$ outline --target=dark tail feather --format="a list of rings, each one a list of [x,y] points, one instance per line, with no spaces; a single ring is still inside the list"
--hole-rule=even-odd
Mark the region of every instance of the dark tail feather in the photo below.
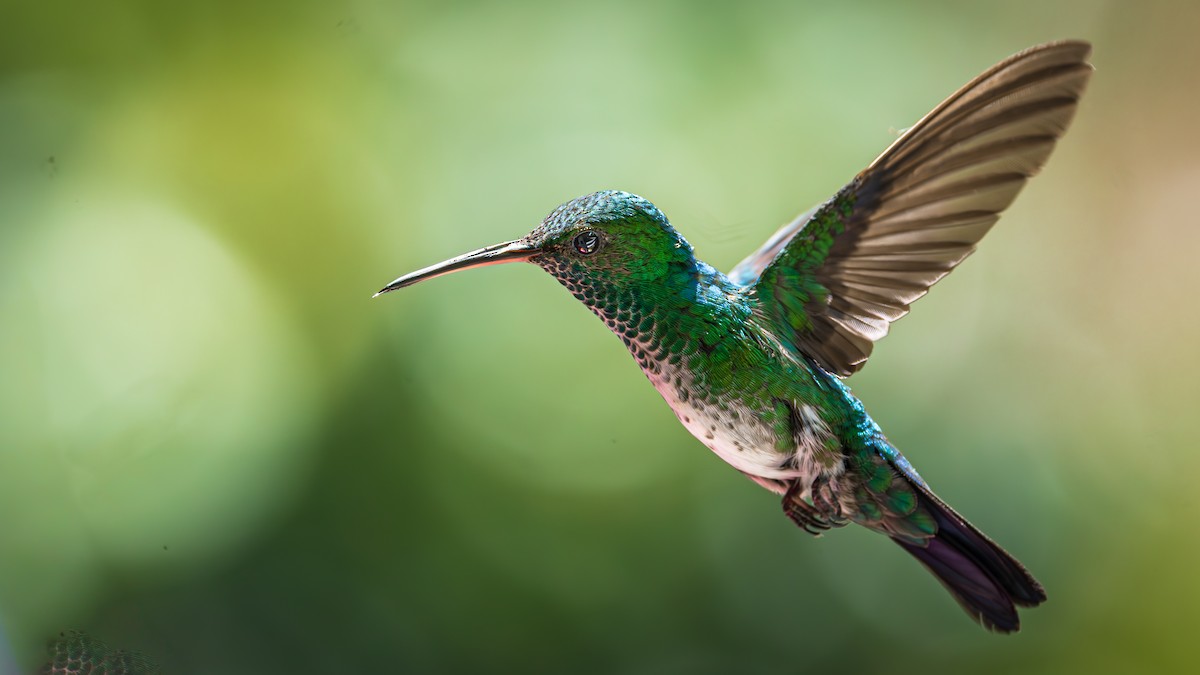
[[[986,628],[999,632],[1008,633],[1020,630],[1016,606],[1033,607],[1045,601],[1046,595],[1042,587],[1018,561],[974,527],[926,489],[919,489],[921,506],[934,517],[937,528],[936,535],[920,544],[894,538],[896,542],[930,570],[973,618]]]

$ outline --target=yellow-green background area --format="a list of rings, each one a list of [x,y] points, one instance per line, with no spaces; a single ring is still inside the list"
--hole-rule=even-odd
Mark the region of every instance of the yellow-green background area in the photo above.
[[[152,657],[167,673],[534,672],[593,673],[1021,672],[1166,673],[1194,665],[1200,621],[1197,257],[1199,7],[1190,3],[674,3],[68,2],[7,3],[0,29],[0,618],[15,663],[34,669],[49,638],[71,628]],[[988,634],[969,621],[929,574],[886,539],[850,527],[814,541],[781,515],[777,499],[738,475],[685,433],[614,337],[535,266],[480,269],[372,300],[370,294],[402,272],[526,232],[559,202],[603,187],[636,191],[658,204],[707,261],[726,270],[791,216],[827,198],[917,118],[977,73],[1021,47],[1064,36],[1094,41],[1096,73],[1070,133],[974,256],[899,323],[851,386],[941,496],[1022,559],[1046,585],[1050,599],[1013,638]]]

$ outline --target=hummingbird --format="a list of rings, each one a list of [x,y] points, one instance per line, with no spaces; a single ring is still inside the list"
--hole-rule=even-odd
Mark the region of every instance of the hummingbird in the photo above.
[[[696,257],[690,245],[651,201],[627,192],[608,189],[565,202],[520,239],[482,248],[399,277],[380,290],[376,296],[452,272],[500,263],[531,262],[548,272],[616,334],[685,428],[729,465],[781,499],[783,513],[813,536],[852,523],[885,535],[925,566],[972,618],[987,629],[1007,634],[1019,630],[1018,607],[1035,607],[1047,599],[1043,587],[1023,565],[940,499],[884,434],[842,380],[862,368],[877,341],[933,285],[968,256],[1025,184],[1041,167],[1068,126],[1092,72],[1088,42],[1062,41],[1035,46],[1004,60],[965,85],[905,131],[882,154],[827,201],[785,225],[726,275]]]

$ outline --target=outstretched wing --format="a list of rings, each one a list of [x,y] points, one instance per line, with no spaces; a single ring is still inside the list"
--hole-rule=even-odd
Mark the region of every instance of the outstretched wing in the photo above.
[[[1034,47],[1005,60],[963,87],[902,135],[864,171],[826,203],[785,226],[759,250],[735,267],[728,277],[753,289],[756,316],[790,347],[810,357],[828,371],[845,377],[862,368],[876,341],[886,335],[890,324],[908,312],[911,304],[967,256],[1031,176],[1040,169],[1070,122],[1092,71],[1088,42],[1068,41]]]

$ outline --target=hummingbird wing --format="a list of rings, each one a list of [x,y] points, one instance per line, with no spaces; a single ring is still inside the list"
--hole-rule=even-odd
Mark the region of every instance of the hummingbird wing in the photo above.
[[[1030,177],[1040,169],[1070,122],[1093,68],[1087,61],[1091,48],[1087,42],[1067,41],[1037,46],[1002,61],[960,89],[913,126],[832,199],[785,226],[758,250],[730,271],[729,279],[752,290],[756,316],[788,346],[811,357],[829,372],[845,377],[862,368],[876,341],[887,334],[890,324],[909,312],[909,306],[969,254]]]

